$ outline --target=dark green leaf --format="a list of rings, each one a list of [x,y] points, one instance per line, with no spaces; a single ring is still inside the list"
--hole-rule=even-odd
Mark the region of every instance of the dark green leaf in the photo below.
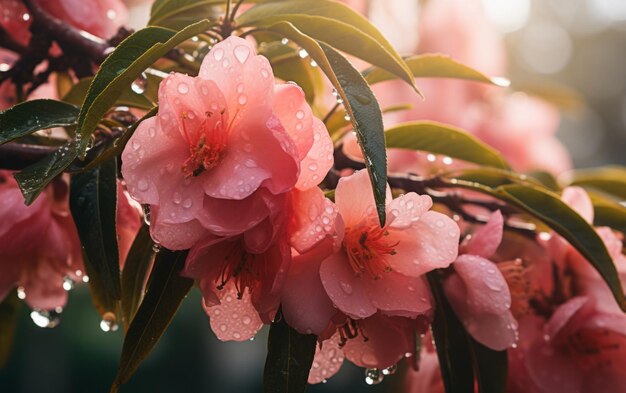
[[[546,188],[550,190],[555,192],[559,192],[560,188],[556,179],[551,173],[544,171],[532,171],[526,175],[537,181]]]
[[[474,377],[472,365],[472,354],[469,342],[469,337],[461,323],[456,316],[444,295],[436,270],[435,272],[428,273],[428,279],[436,305],[434,319],[432,325],[432,331],[435,342],[442,377],[446,393],[466,393],[474,391]]]
[[[82,138],[80,145],[80,152],[83,157],[90,140],[91,135],[101,118],[117,100],[121,96],[123,90],[129,86],[140,76],[143,71],[177,45],[186,40],[209,29],[214,24],[207,20],[203,20],[187,27],[177,33],[171,30],[158,27],[148,27],[134,33],[117,46],[115,50],[101,65],[91,84],[82,106],[78,121],[78,129]]]
[[[386,161],[385,138],[383,127],[381,110],[373,93],[359,72],[338,52],[323,42],[318,42],[304,34],[288,22],[280,22],[269,27],[267,29],[290,39],[305,49],[327,76],[339,94],[350,117],[363,153],[372,184],[376,205],[381,226],[385,224],[386,173],[387,165]]]
[[[158,85],[162,79],[156,76],[148,74],[146,80],[145,91],[141,94],[135,93],[130,86],[124,89],[121,95],[114,104],[118,106],[126,106],[139,109],[148,110],[156,105],[157,99]],[[88,90],[93,78],[82,78],[79,82],[72,86],[71,90],[63,97],[63,101],[77,105],[81,105],[87,94]]]
[[[319,39],[341,50],[352,51],[359,50],[353,42],[351,47],[349,37],[342,37],[337,32],[346,26],[354,28],[350,34],[358,34],[354,37],[362,37],[362,35],[354,32],[356,30],[367,36],[369,36],[383,48],[386,53],[380,51],[376,52],[380,58],[375,60],[373,64],[378,64],[407,82],[417,91],[413,77],[409,69],[400,56],[393,47],[373,24],[351,8],[338,2],[329,0],[293,0],[291,1],[264,1],[245,12],[237,20],[238,26],[267,26],[272,23],[279,22],[292,22],[297,29],[314,38]],[[310,20],[301,17],[304,15],[332,19],[336,21],[335,27],[328,29],[326,22],[324,29],[317,28]],[[363,54],[370,58],[372,54]],[[388,55],[396,61],[390,61]],[[321,18],[317,21],[322,23]]]
[[[28,135],[36,131],[56,127],[70,126],[76,124],[79,108],[64,102],[47,99],[38,99],[24,102],[16,105],[0,113],[0,145],[15,139]]]
[[[507,384],[508,360],[507,351],[495,351],[481,344],[468,335],[473,360],[474,368],[479,390],[479,393],[505,393]]]
[[[511,202],[544,222],[570,243],[574,247],[590,262],[607,283],[620,307],[626,311],[626,303],[622,286],[614,264],[602,240],[591,225],[561,200],[559,196],[550,192],[521,185],[506,185],[498,188],[499,193],[508,198]]]
[[[607,226],[621,232],[626,235],[626,207],[598,193],[588,191],[589,195],[591,198],[594,208],[594,224],[597,226]]]
[[[120,277],[116,225],[117,191],[117,171],[116,160],[109,160],[98,167],[72,176],[70,186],[70,208],[86,257],[85,264],[89,264],[96,273],[108,296],[117,300],[121,299],[120,288]],[[95,277],[90,277],[91,282],[95,281]]]
[[[508,86],[508,80],[501,78],[491,78],[472,68],[456,61],[447,55],[437,54],[423,54],[406,58],[405,61],[411,71],[413,76],[417,78],[427,77],[432,78],[454,78],[493,84],[501,86]],[[398,78],[382,68],[373,68],[364,72],[368,83],[373,84]]]
[[[154,244],[150,236],[149,226],[143,225],[134,240],[125,262],[121,280],[121,294],[122,313],[125,329],[127,330],[144,296],[144,288],[152,260],[154,255],[153,248]]]
[[[417,121],[394,126],[385,132],[387,148],[399,148],[426,151],[451,157],[482,165],[504,169],[508,169],[508,165],[504,159],[496,150],[485,144],[470,134],[462,130],[439,123],[427,121]]]
[[[389,71],[392,75],[396,75],[412,85],[414,84],[412,75],[408,73],[405,64],[390,53],[375,38],[348,24],[338,20],[325,17],[302,14],[282,14],[271,17],[265,17],[255,25],[266,27],[280,21],[288,21],[303,33],[336,49],[347,53]]]
[[[276,321],[271,324],[268,342],[268,350],[264,373],[264,393],[302,393],[306,391],[307,381],[314,356],[317,339],[316,335],[307,335],[301,334],[287,324],[279,311]]]
[[[311,67],[308,61],[299,57],[296,49],[288,45],[284,45],[278,42],[272,42],[260,46],[260,53],[268,58],[271,64],[275,77],[279,78],[285,81],[292,81],[302,88],[309,104],[313,104],[315,99],[323,94],[325,87],[321,74],[318,68]]]
[[[15,290],[11,290],[0,304],[0,369],[2,369],[7,363],[12,351],[14,335],[21,304],[18,298]]]
[[[35,164],[29,166],[20,172],[14,175],[19,185],[25,199],[25,203],[29,205],[37,198],[42,191],[53,179],[64,171],[74,160],[77,156],[78,152],[76,142],[72,141],[60,147],[54,152]]]
[[[216,19],[224,14],[224,7],[220,7],[226,3],[226,0],[161,0],[154,3],[152,8],[150,20],[147,25],[154,26],[160,26],[176,30],[180,30],[189,25],[204,19]]]
[[[621,199],[622,200],[626,200],[626,168],[618,166],[609,166],[600,168],[574,171],[573,178],[569,185],[577,185],[585,187],[590,187],[605,192]]]
[[[150,277],[148,287],[143,300],[127,331],[123,346],[118,374],[111,391],[116,392],[120,385],[127,382],[132,376],[143,360],[147,357],[167,328],[183,300],[193,285],[193,280],[179,276],[184,264],[188,251],[170,251],[163,248],[156,256],[153,269]]]

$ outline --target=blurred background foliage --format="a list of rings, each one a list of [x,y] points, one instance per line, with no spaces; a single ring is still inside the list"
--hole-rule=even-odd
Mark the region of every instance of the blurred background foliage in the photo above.
[[[564,110],[558,136],[572,153],[576,167],[587,167],[608,164],[626,164],[626,0],[483,0],[486,14],[504,35],[509,55],[509,77],[518,88],[550,95],[562,101],[565,97],[570,110]],[[80,286],[72,291],[60,325],[53,329],[42,329],[33,324],[26,307],[22,305],[13,354],[5,369],[0,370],[0,392],[44,392],[48,393],[85,392],[88,385],[91,393],[107,392],[116,373],[123,336],[121,331],[106,333],[99,328],[100,317],[93,307],[86,286]],[[262,378],[267,336],[267,327],[250,343],[221,343],[214,337],[202,308],[199,291],[195,288],[184,303],[161,341],[130,382],[122,388],[121,392],[202,392],[233,393],[262,391]],[[345,362],[340,372],[327,383],[309,387],[311,393],[334,392],[363,392],[374,393],[392,390],[393,378],[388,377],[380,386],[365,385],[363,371]],[[572,108],[570,88],[584,105]],[[134,15],[147,14],[147,8],[133,10]]]

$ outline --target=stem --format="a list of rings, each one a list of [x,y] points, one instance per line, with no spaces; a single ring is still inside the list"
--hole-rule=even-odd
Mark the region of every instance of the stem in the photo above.
[[[236,15],[240,6],[243,4],[244,0],[238,0],[233,9],[229,19],[230,19],[231,22],[234,22]]]
[[[338,103],[336,103],[327,114],[324,118],[323,121],[324,124],[328,124],[327,123],[330,119],[336,110],[339,108],[340,104]]]

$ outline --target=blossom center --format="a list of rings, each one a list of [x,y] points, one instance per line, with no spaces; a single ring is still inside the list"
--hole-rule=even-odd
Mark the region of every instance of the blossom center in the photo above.
[[[182,170],[186,178],[196,176],[217,166],[222,156],[227,144],[228,136],[228,128],[224,120],[224,109],[219,113],[220,119],[215,122],[210,122],[211,118],[217,115],[211,111],[207,111],[198,131],[195,135],[188,132],[188,122],[193,119],[191,113],[183,112],[181,116],[182,117],[183,131],[186,138],[189,142],[190,150],[189,158],[183,163]]]
[[[387,240],[389,233],[386,229],[378,227],[363,229],[364,228],[347,229],[343,244],[344,249],[348,257],[349,263],[355,274],[360,275],[364,273],[368,273],[375,279],[380,279],[382,274],[392,270],[387,261],[387,256],[392,256],[396,254],[395,248],[399,242],[392,243]]]
[[[260,268],[260,264],[255,261],[256,255],[247,253],[240,242],[236,242],[223,260],[218,274],[215,279],[217,285],[217,289],[222,290],[229,280],[233,280],[237,293],[237,297],[241,299],[247,287],[251,293],[256,283],[260,280],[261,273]]]

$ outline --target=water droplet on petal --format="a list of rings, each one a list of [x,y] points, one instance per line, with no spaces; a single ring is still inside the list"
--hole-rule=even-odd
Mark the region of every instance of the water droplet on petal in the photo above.
[[[221,61],[224,56],[224,52],[222,48],[218,48],[214,50],[213,51],[213,55],[216,61]]]
[[[296,113],[296,118],[300,120],[304,119],[305,115],[305,112],[301,110],[298,110]]]
[[[189,91],[189,86],[185,83],[182,82],[178,84],[177,91],[181,94],[187,94]]]
[[[182,204],[184,208],[189,208],[193,205],[193,201],[189,198],[188,198],[184,200]]]
[[[63,280],[63,284],[62,285],[64,290],[69,291],[73,289],[74,287],[74,282],[69,276],[65,276]]]
[[[382,374],[381,370],[377,369],[366,369],[365,372],[365,382],[369,385],[375,385],[380,384],[383,380],[384,379],[384,375]]]
[[[247,46],[241,45],[240,45],[234,48],[234,54],[238,61],[243,64],[246,62],[250,54],[250,50]]]
[[[397,369],[397,365],[395,364],[394,364],[382,370],[382,374],[385,375],[392,375],[396,373]]]
[[[258,166],[256,162],[252,159],[247,159],[244,164],[246,167],[250,168],[254,168]]]
[[[137,185],[137,186],[140,191],[147,191],[149,187],[149,186],[148,182],[144,179],[140,179]]]
[[[17,291],[17,297],[22,300],[26,298],[26,293],[24,288],[25,287],[19,286],[16,291]]]
[[[60,311],[55,310],[51,311],[45,310],[38,310],[36,309],[31,312],[30,316],[34,323],[38,326],[42,328],[53,328],[57,326],[60,322],[60,312],[63,308],[59,308]]]

